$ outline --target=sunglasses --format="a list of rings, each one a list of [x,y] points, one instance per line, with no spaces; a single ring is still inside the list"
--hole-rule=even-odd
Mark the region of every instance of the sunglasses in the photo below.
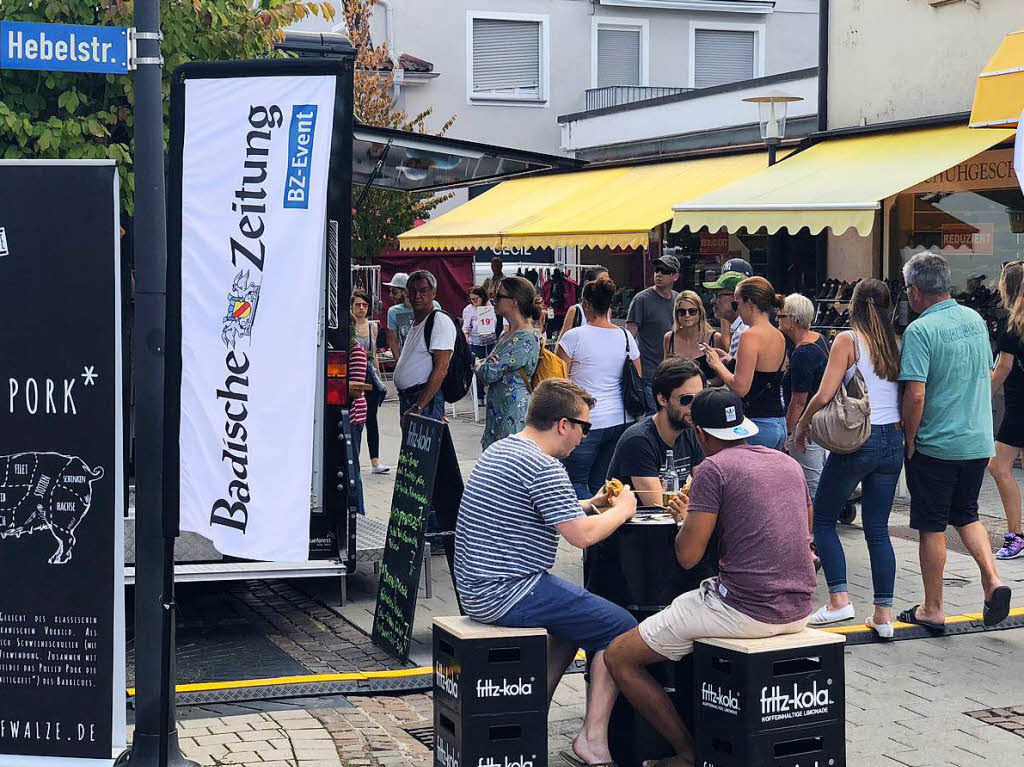
[[[691,405],[697,395],[693,394],[682,394],[678,396],[678,401],[681,406],[685,407]]]
[[[587,436],[592,426],[590,422],[575,418],[566,416],[563,419],[580,426],[582,432],[584,437]]]
[[[738,311],[739,306],[739,302],[738,302],[734,300],[734,301],[731,302],[731,307],[733,311]]]
[[[514,298],[511,295],[507,294],[495,293],[494,300],[497,301],[503,299],[510,299]]]
[[[676,316],[696,316],[699,314],[699,310],[696,308],[681,308],[676,311]]]
[[[666,275],[673,275],[678,273],[676,272],[667,270],[663,268],[655,268],[655,274]]]
[[[778,319],[781,319],[788,318],[792,315],[782,313],[778,313],[780,314],[777,314]]]

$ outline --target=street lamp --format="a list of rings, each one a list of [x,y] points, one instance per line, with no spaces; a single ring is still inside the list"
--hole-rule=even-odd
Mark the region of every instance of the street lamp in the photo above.
[[[785,136],[788,103],[802,101],[802,97],[789,95],[781,92],[770,92],[765,94],[742,99],[746,102],[758,104],[759,110],[760,134],[768,149],[768,166],[775,165],[777,148]]]

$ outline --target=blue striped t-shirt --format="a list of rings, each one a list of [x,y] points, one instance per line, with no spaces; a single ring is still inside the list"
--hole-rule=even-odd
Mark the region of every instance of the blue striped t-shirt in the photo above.
[[[491,444],[479,459],[466,484],[456,528],[455,577],[463,607],[469,616],[481,622],[493,622],[501,617],[529,592],[543,573],[554,566],[559,535],[554,525],[584,516],[565,469],[559,461],[543,452],[534,441],[514,435]]]

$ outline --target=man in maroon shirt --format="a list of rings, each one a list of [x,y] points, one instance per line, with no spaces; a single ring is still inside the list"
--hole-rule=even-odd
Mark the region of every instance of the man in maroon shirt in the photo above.
[[[699,588],[675,598],[673,604],[616,639],[606,651],[605,661],[620,690],[676,751],[676,755],[656,763],[660,767],[688,767],[693,764],[693,739],[663,689],[645,668],[648,664],[679,659],[693,651],[693,640],[708,637],[733,638],[760,638],[802,631],[813,609],[815,574],[810,546],[811,501],[801,467],[795,460],[778,451],[747,444],[747,438],[757,434],[757,426],[744,417],[742,400],[728,389],[706,389],[693,400],[691,414],[699,443],[707,458],[696,468],[689,498],[680,497],[671,510],[681,524],[675,543],[677,559],[684,568],[693,567],[703,555],[713,532],[718,533],[720,549],[719,577],[705,579]]]

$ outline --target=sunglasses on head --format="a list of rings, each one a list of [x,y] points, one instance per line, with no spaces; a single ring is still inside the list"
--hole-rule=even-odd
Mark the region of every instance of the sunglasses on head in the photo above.
[[[680,308],[676,310],[676,316],[695,316],[699,314],[699,309],[690,307],[692,308]]]
[[[577,425],[580,426],[582,432],[584,437],[587,436],[591,428],[591,424],[590,422],[567,416],[562,417],[568,421]]]

